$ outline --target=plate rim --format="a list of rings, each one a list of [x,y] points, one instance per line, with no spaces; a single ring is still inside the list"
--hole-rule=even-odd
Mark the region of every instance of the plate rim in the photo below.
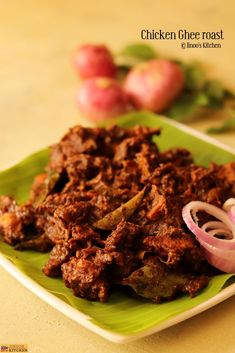
[[[3,268],[23,285],[45,302],[74,321],[95,333],[112,342],[119,343],[128,343],[141,338],[145,337],[163,330],[192,317],[214,306],[227,299],[235,294],[235,283],[234,283],[223,289],[216,295],[202,303],[182,313],[176,315],[159,324],[157,324],[138,333],[124,334],[120,334],[112,332],[99,326],[93,322],[91,317],[74,308],[50,292],[25,274],[12,263],[7,257],[0,253],[0,264]],[[177,122],[165,117],[160,117],[163,119],[170,125],[174,126],[180,130],[218,147],[235,155],[235,149],[207,135],[181,123]],[[23,161],[32,155],[40,151],[41,150],[35,152],[23,159],[8,166],[0,171],[4,171]]]

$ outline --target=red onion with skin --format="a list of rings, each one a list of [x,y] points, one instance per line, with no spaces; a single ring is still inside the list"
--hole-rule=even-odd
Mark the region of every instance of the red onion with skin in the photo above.
[[[177,98],[183,89],[184,83],[184,76],[180,67],[174,62],[167,60],[159,60],[155,59],[135,66],[128,74],[124,83],[124,87],[131,99],[134,105],[138,109],[147,109],[154,112],[161,112],[169,107],[175,98]]]
[[[94,122],[98,122],[107,119],[116,117],[125,113],[130,110],[130,104],[128,98],[126,94],[122,88],[115,80],[102,77],[98,77],[100,78],[95,78],[84,81],[79,90],[77,96],[77,101],[78,107],[81,113],[89,119]]]
[[[84,45],[77,49],[74,55],[74,64],[77,71],[81,79],[83,80],[95,77],[101,77],[99,76],[114,78],[116,75],[117,69],[115,64],[111,53],[106,46],[102,45],[96,45],[88,44]]]

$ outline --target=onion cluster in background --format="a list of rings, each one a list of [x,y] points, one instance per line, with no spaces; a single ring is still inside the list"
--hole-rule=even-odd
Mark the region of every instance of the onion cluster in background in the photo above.
[[[76,51],[74,59],[75,67],[82,82],[77,94],[77,101],[78,107],[83,115],[94,122],[98,122],[102,120],[119,116],[132,110],[146,109],[155,112],[159,113],[168,108],[175,99],[182,92],[184,85],[184,75],[179,65],[170,60],[154,59],[136,64],[121,79],[119,74],[119,69],[114,60],[111,53],[108,48],[102,45],[83,45]]]
[[[209,116],[219,110],[224,120],[221,125],[209,128],[207,133],[223,133],[235,129],[235,96],[217,80],[207,78],[205,71],[200,63],[194,61],[187,63],[181,61],[160,56],[151,46],[144,44],[134,44],[128,45],[115,55],[104,45],[90,44],[85,44],[76,49],[74,56],[74,65],[80,79],[81,83],[77,93],[77,105],[80,112],[89,120],[98,123],[103,120],[114,118],[132,111],[143,110],[162,114],[172,119],[185,123],[190,120]]]

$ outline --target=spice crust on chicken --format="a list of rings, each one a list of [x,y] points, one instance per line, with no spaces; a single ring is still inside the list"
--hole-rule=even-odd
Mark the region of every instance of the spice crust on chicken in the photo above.
[[[50,161],[44,173],[37,176],[32,186],[29,200],[23,205],[18,205],[15,200],[8,196],[0,196],[0,228],[4,241],[20,250],[31,249],[42,252],[50,252],[49,259],[42,269],[45,275],[53,277],[61,276],[66,286],[72,289],[74,295],[91,300],[105,302],[117,286],[128,286],[138,295],[156,302],[174,299],[179,293],[186,293],[193,297],[208,284],[211,275],[217,271],[209,265],[202,249],[192,233],[187,228],[182,218],[182,208],[191,200],[200,200],[220,207],[227,198],[235,195],[235,162],[219,166],[213,163],[206,168],[195,164],[192,155],[185,149],[177,148],[161,152],[152,137],[160,135],[160,129],[137,126],[127,130],[114,125],[110,128],[86,128],[76,125],[62,139],[59,143],[51,147]]]

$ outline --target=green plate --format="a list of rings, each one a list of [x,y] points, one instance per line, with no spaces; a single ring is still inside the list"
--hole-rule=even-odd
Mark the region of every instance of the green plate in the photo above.
[[[235,288],[232,275],[224,274],[214,277],[206,288],[196,297],[192,299],[187,296],[182,296],[175,301],[159,304],[154,304],[144,300],[134,299],[119,291],[112,294],[108,303],[90,302],[73,296],[70,290],[64,286],[61,279],[52,279],[43,275],[41,269],[48,258],[48,254],[42,254],[31,251],[20,252],[16,251],[0,240],[0,262],[2,266],[33,292],[59,310],[84,326],[110,340],[117,342],[125,342],[139,338],[158,331],[194,315],[212,306],[234,294]],[[136,125],[142,125],[154,127],[159,126],[163,129],[160,137],[155,137],[161,151],[176,146],[185,147],[193,153],[196,163],[203,165],[207,165],[212,161],[220,164],[235,160],[235,155],[232,150],[203,135],[199,134],[184,126],[155,115],[144,112],[125,116],[117,122],[121,127],[130,127]],[[42,172],[48,160],[48,149],[44,149],[12,167],[0,173],[0,194],[6,194],[15,197],[19,202],[23,202],[27,199],[31,183],[35,175]]]

